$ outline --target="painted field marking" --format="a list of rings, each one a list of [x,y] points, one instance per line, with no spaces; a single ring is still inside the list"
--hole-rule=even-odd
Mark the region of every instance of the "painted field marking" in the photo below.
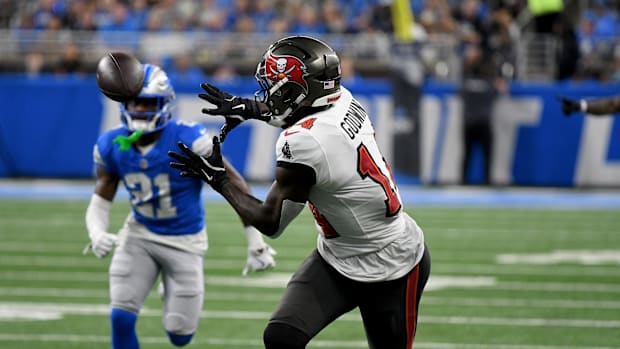
[[[420,316],[420,323],[447,324],[497,326],[547,327],[592,328],[620,328],[620,321],[614,320],[579,319],[529,318],[476,317],[455,316]],[[58,319],[66,315],[95,316],[107,316],[109,312],[109,305],[97,304],[51,303],[11,302],[0,302],[0,320],[8,321],[25,320],[28,313],[37,314],[31,320],[39,320]],[[253,311],[214,311],[206,310],[201,313],[201,317],[214,319],[263,320],[270,318],[271,312]],[[348,313],[339,318],[337,321],[360,322],[360,315],[356,313]],[[153,309],[146,307],[141,310],[140,316],[161,316],[161,309]]]
[[[620,309],[620,301],[605,301],[570,299],[554,300],[555,299],[501,298],[487,296],[478,298],[470,297],[445,297],[425,296],[422,300],[422,304],[435,305],[447,305],[481,307],[508,307],[525,308],[578,309]],[[38,297],[72,299],[107,299],[109,294],[107,290],[92,289],[58,288],[24,288],[0,287],[0,296]],[[204,296],[206,301],[256,302],[256,295],[252,293],[207,291]],[[276,291],[272,293],[261,292],[261,301],[276,302],[281,299],[281,292]],[[149,297],[158,297],[154,291]]]
[[[590,346],[566,346],[544,345],[484,344],[472,343],[467,344],[459,343],[425,342],[415,342],[415,349],[618,349],[612,347]],[[65,334],[32,334],[0,333],[0,342],[51,342],[94,343],[109,343],[110,339],[104,336]],[[195,345],[239,346],[250,347],[263,347],[263,340],[255,339],[245,339],[217,338],[205,336],[202,337],[198,336],[191,341]],[[312,340],[307,348],[367,348],[367,341],[323,340]],[[146,344],[165,344],[169,342],[163,335],[162,337],[140,337],[140,342]]]
[[[613,264],[620,264],[620,250],[557,250],[547,253],[538,253],[534,254],[530,253],[514,254],[501,254],[496,257],[498,263],[507,264],[525,264],[542,265],[568,263],[588,265]]]
[[[620,293],[620,284],[616,283],[591,283],[559,282],[532,282],[510,281],[497,281],[490,289],[526,291],[563,292]],[[103,272],[71,272],[73,273],[49,271],[44,272],[22,271],[0,271],[0,280],[7,281],[32,281],[49,282],[47,281],[86,282],[107,285],[108,281],[107,273]],[[284,287],[291,274],[285,273],[269,272],[271,273],[257,277],[245,277],[209,276],[205,276],[205,283],[211,286],[215,286],[280,288]],[[454,277],[447,275],[433,275],[436,281],[441,277],[451,278],[455,280],[462,279],[469,279],[472,277]],[[260,280],[269,274],[269,282]],[[432,284],[428,284],[429,289],[433,287]]]

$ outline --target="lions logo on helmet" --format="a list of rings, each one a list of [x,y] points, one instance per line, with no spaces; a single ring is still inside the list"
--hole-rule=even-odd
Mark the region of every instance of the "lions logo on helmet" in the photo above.
[[[265,53],[262,60],[257,66],[255,77],[261,87],[255,94],[257,101],[267,104],[271,112],[272,124],[290,125],[300,116],[295,113],[303,107],[324,107],[335,103],[341,95],[340,86],[341,73],[339,58],[332,48],[320,40],[305,36],[291,36],[279,40],[271,45]]]
[[[144,85],[139,95],[135,98],[121,104],[121,119],[126,128],[133,132],[139,130],[145,133],[149,133],[157,131],[163,128],[166,123],[170,120],[174,108],[175,92],[165,72],[159,66],[148,64],[143,64],[144,74]],[[136,105],[147,106],[141,109]]]

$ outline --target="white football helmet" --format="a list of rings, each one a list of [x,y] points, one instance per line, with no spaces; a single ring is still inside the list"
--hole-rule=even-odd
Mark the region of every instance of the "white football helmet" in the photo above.
[[[148,133],[160,130],[170,120],[174,106],[175,93],[166,73],[159,66],[148,64],[143,64],[144,74],[144,85],[139,95],[135,98],[121,104],[121,119],[126,128],[132,131],[140,130],[145,133]],[[133,106],[142,103],[152,106],[152,110],[146,111],[140,111],[134,110]]]

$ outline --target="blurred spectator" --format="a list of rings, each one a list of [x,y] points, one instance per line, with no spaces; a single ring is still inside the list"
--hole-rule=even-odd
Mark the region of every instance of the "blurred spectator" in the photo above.
[[[237,71],[233,65],[226,63],[220,65],[212,72],[211,77],[215,82],[222,83],[231,82],[239,78]]]
[[[366,31],[375,31],[392,33],[394,30],[391,5],[390,3],[382,3],[380,2],[372,7],[372,11],[370,13],[370,20],[366,27]]]
[[[607,0],[595,0],[592,8],[583,12],[583,18],[590,21],[593,25],[592,32],[592,36],[597,40],[613,40],[619,33],[618,18],[618,14],[610,5]]]
[[[252,17],[248,15],[241,15],[236,18],[236,22],[234,24],[234,31],[238,33],[243,33],[250,34],[255,33],[255,28],[256,26],[254,21]]]
[[[269,32],[269,26],[275,16],[275,10],[271,0],[255,0],[253,3],[254,8],[252,17],[254,21],[255,31],[261,33],[265,33]]]
[[[341,81],[344,86],[348,87],[351,85],[358,84],[362,83],[363,78],[356,69],[354,61],[351,56],[345,55],[340,55],[341,75]]]
[[[499,79],[497,83],[506,83],[506,80],[511,80],[515,78],[516,70],[516,52],[515,45],[519,38],[519,29],[515,23],[511,12],[509,8],[503,5],[499,5],[489,9],[490,13],[487,25],[482,27],[482,39],[481,43],[483,50],[488,50],[492,56],[491,61]],[[503,86],[500,90],[504,91],[508,88]]]
[[[346,27],[347,27],[346,31],[352,33],[365,32],[370,27],[374,8],[377,3],[377,0],[334,0],[335,4],[340,8],[347,23]]]
[[[62,74],[67,74],[86,73],[86,68],[84,64],[81,51],[77,44],[73,43],[68,43],[64,47],[60,58],[53,69],[55,73]]]
[[[169,78],[174,86],[180,83],[187,83],[199,85],[201,83],[207,80],[207,78],[203,71],[198,65],[194,63],[191,55],[187,53],[183,53],[173,57],[171,66],[167,70]]]
[[[269,29],[271,33],[278,34],[284,34],[289,32],[289,29],[291,25],[291,23],[288,17],[282,16],[277,16],[273,18],[269,24]]]
[[[476,44],[467,44],[464,50],[463,55],[462,79],[460,93],[463,106],[464,140],[464,156],[462,166],[462,184],[472,184],[470,173],[476,170],[472,168],[476,147],[481,147],[483,164],[482,184],[489,184],[490,180],[493,143],[492,121],[491,116],[498,92],[506,92],[506,86],[498,76],[497,65],[493,60],[493,53]]]
[[[155,2],[149,13],[148,21],[151,21],[151,17],[155,17],[154,22],[157,22],[157,25],[152,27],[151,31],[183,31],[190,28],[190,20],[192,13],[192,4],[186,1],[178,2],[175,0],[163,0]],[[153,25],[152,21],[149,25]],[[186,4],[190,6],[185,6]]]
[[[327,0],[322,9],[322,16],[327,27],[328,32],[333,33],[343,33],[347,31],[347,22],[345,18],[341,8],[337,6],[337,5],[333,0],[331,1]]]
[[[556,51],[556,59],[557,65],[555,77],[556,80],[562,80],[571,78],[576,74],[580,57],[579,47],[575,30],[573,25],[566,16],[562,16],[556,23],[553,29],[554,34],[558,40],[558,43]]]
[[[291,33],[300,35],[305,34],[321,34],[327,32],[327,28],[325,24],[321,19],[320,14],[317,8],[308,4],[304,4],[297,13],[296,21],[294,21],[290,31]]]
[[[560,14],[563,12],[564,8],[563,0],[528,0],[528,8],[534,19],[534,31],[541,34],[551,34],[555,23],[559,18]]]
[[[139,18],[132,16],[126,4],[119,2],[114,2],[109,9],[108,13],[102,17],[102,21],[98,28],[99,37],[103,44],[109,47],[110,50],[133,50],[137,48],[139,44],[139,36],[137,32],[140,28]]]
[[[127,5],[121,2],[116,2],[109,7],[109,11],[99,26],[99,31],[107,31],[111,32],[118,31],[122,32],[127,31],[135,31],[140,29],[140,25],[139,18],[132,15]]]
[[[93,31],[97,29],[97,26],[95,14],[96,6],[92,3],[88,3],[85,1],[79,1],[73,1],[69,3],[66,20],[66,25],[69,29],[74,30],[82,30]]]
[[[224,7],[218,5],[218,0],[202,0],[201,2],[198,19],[198,25],[203,29],[210,32],[220,32],[225,30],[226,26],[226,12]]]
[[[11,19],[17,10],[16,1],[10,0],[0,0],[0,7],[3,11],[0,11],[0,28],[8,28],[11,23]]]
[[[33,52],[29,52],[24,55],[23,65],[24,64],[23,70],[28,76],[33,77],[38,75],[43,72],[45,63],[45,57],[43,53],[34,51]]]
[[[474,44],[480,44],[482,38],[480,33],[486,30],[485,27],[487,18],[484,6],[479,0],[463,0],[454,13],[454,17],[457,23],[459,39],[465,43]]]
[[[612,48],[612,44],[619,32],[617,14],[607,4],[605,0],[596,0],[592,10],[586,10],[582,15],[580,19],[580,24],[578,32],[578,38],[581,52],[586,55],[592,54],[599,55],[610,55]]]
[[[446,34],[453,33],[456,28],[456,22],[453,17],[451,8],[447,0],[426,0],[418,21],[421,23],[425,30],[429,35],[438,34]]]
[[[61,18],[65,17],[66,9],[63,1],[57,0],[39,0],[34,10],[32,15],[35,29],[45,29],[49,27],[51,21],[55,18]]]

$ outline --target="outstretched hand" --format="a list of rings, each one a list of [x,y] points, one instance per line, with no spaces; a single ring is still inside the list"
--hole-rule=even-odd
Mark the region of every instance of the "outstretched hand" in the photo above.
[[[225,122],[220,131],[219,141],[223,142],[227,134],[233,129],[244,121],[251,119],[257,119],[265,121],[270,117],[264,117],[261,113],[260,108],[257,102],[253,100],[236,96],[221,90],[214,85],[202,83],[201,86],[205,92],[197,95],[202,99],[214,105],[216,108],[203,108],[202,113],[210,115],[220,115],[225,117]]]
[[[177,162],[170,162],[170,167],[181,170],[180,175],[184,177],[193,177],[198,178],[208,183],[215,190],[220,192],[224,184],[229,181],[224,165],[221,153],[220,139],[216,136],[213,137],[213,146],[211,154],[207,157],[198,155],[182,142],[178,142],[178,146],[184,154],[168,151],[168,155]]]
[[[570,116],[573,113],[582,111],[581,110],[581,102],[578,100],[569,99],[569,98],[563,96],[559,96],[557,97],[561,104],[562,111],[566,117]]]

